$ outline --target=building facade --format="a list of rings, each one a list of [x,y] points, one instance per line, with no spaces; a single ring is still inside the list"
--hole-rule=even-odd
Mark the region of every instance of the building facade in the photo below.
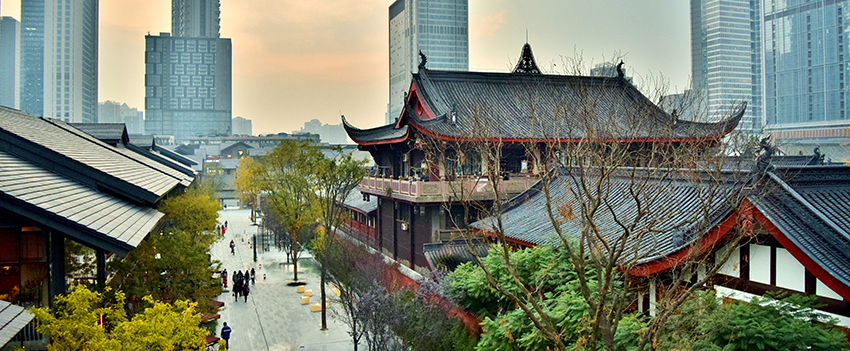
[[[230,39],[220,38],[191,38],[173,37],[166,33],[162,33],[158,36],[146,36],[145,113],[145,133],[157,135],[173,135],[177,142],[187,141],[193,136],[219,135],[223,136],[230,135],[232,126],[231,117],[232,110],[231,97],[231,68],[232,50]]]
[[[23,0],[22,4],[21,65],[21,109],[31,115],[50,117],[70,122],[97,123],[98,41],[98,0]]]
[[[726,115],[739,103],[745,101],[749,103],[744,119],[737,130],[760,133],[763,123],[762,99],[761,20],[761,1],[739,0],[691,0],[691,38],[693,87],[704,101],[699,105],[707,107],[707,119],[716,119]]]
[[[850,25],[850,1],[829,1],[791,2],[764,0],[765,113],[768,129],[778,137],[796,139],[850,137],[847,104],[850,92],[846,87],[850,58],[850,35],[847,30]]]
[[[252,120],[237,116],[232,119],[232,135],[244,135],[249,136],[253,135],[252,132]]]
[[[220,35],[220,0],[172,0],[172,35],[179,37],[191,37],[218,38]]]
[[[466,71],[469,67],[468,0],[396,0],[389,8],[389,78],[390,94],[386,122],[390,123],[400,116],[404,101],[404,95],[408,90],[412,73],[417,73],[421,51],[427,58],[429,67],[434,69]]]
[[[98,103],[98,123],[121,123],[125,124],[128,134],[144,134],[144,112],[137,109],[129,107],[126,103],[121,103],[113,101],[107,101]]]
[[[0,17],[0,105],[18,109],[20,101],[20,22],[11,17]]]

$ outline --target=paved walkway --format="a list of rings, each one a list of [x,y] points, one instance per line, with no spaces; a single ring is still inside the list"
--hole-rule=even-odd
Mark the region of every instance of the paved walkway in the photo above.
[[[220,222],[228,221],[228,227],[224,239],[212,246],[211,253],[213,258],[222,262],[222,268],[227,270],[229,275],[238,270],[255,269],[257,278],[246,303],[242,297],[236,303],[230,292],[223,293],[217,300],[225,302],[217,330],[218,334],[224,321],[232,328],[231,351],[256,351],[313,350],[340,351],[353,349],[345,324],[335,320],[332,311],[328,310],[328,330],[320,331],[320,312],[310,312],[309,305],[300,305],[301,294],[296,292],[296,287],[287,286],[284,280],[292,278],[292,264],[286,264],[286,255],[273,247],[270,252],[258,253],[258,262],[253,263],[253,251],[250,245],[251,236],[257,232],[257,226],[250,226],[250,210],[221,210],[219,218]],[[318,302],[320,297],[318,269],[306,253],[299,262],[299,278],[308,282],[305,288],[313,290],[314,294],[311,303]],[[237,242],[235,256],[230,253],[229,244],[232,239]],[[232,288],[232,277],[228,282],[228,288]]]

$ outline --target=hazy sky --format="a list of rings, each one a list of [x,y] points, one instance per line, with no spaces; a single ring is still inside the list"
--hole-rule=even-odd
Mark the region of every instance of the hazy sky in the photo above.
[[[390,0],[221,0],[221,35],[233,41],[233,115],[252,119],[254,133],[287,132],[300,129],[306,121],[316,118],[325,123],[338,124],[340,112],[360,128],[383,124],[388,95],[388,10]],[[469,0],[470,22],[470,71],[508,71],[516,63],[528,30],[528,38],[541,69],[548,72],[563,72],[565,60],[579,57],[588,65],[608,61],[616,54],[625,55],[627,74],[635,76],[638,86],[648,77],[657,82],[661,76],[668,81],[671,92],[681,91],[688,85],[690,73],[689,8],[687,1],[661,0],[549,0],[545,1],[495,0]],[[144,100],[144,35],[170,31],[170,0],[100,0],[99,101],[114,100],[142,109]],[[20,19],[20,0],[0,0],[0,14]]]

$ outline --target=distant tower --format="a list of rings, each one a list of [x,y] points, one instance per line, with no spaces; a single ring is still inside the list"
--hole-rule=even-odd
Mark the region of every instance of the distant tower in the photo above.
[[[175,35],[161,32],[159,36],[146,35],[145,114],[145,134],[172,135],[177,142],[185,142],[196,136],[226,136],[231,134],[232,126],[232,52],[231,39],[219,37],[219,0],[172,0],[172,27]]]
[[[21,0],[21,83],[20,106],[23,111],[36,116],[50,117],[70,122],[97,123],[98,65],[98,0]]]
[[[763,124],[762,98],[761,17],[761,0],[691,0],[691,38],[693,87],[706,101],[697,103],[703,105],[707,104],[709,117],[724,116],[737,104],[744,101],[748,103],[744,118],[738,126],[738,130],[755,132],[760,132]]]
[[[11,17],[0,17],[0,105],[18,109],[20,100],[19,98],[20,88],[20,23],[15,19]]]
[[[404,103],[403,99],[411,81],[411,73],[418,72],[419,56],[420,51],[427,56],[427,69],[440,70],[468,70],[469,55],[468,34],[469,23],[468,8],[468,0],[396,0],[389,8],[389,83],[390,87],[388,111],[385,122],[390,123],[399,117]]]
[[[176,37],[189,37],[220,38],[220,0],[172,0],[172,35]]]

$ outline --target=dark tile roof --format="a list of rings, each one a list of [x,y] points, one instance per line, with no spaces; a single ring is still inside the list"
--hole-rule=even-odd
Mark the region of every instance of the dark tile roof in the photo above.
[[[143,148],[150,149],[154,147],[155,143],[153,135],[129,134],[129,141],[133,144]]]
[[[720,138],[738,125],[746,107],[744,102],[729,116],[716,122],[696,122],[670,115],[654,104],[636,88],[623,78],[510,73],[495,73],[421,70],[413,75],[411,95],[398,122],[390,125],[362,130],[345,123],[346,129],[352,140],[362,145],[397,139],[405,136],[407,124],[426,133],[449,139],[489,138],[507,141],[548,140],[556,139],[566,141],[589,137],[597,139],[644,140],[699,140]],[[420,108],[410,106],[411,101],[421,101],[424,106],[423,112],[412,112]]]
[[[199,163],[179,153],[165,147],[157,146],[156,151],[168,158],[186,166],[191,167],[199,164]]]
[[[624,230],[615,222],[615,218],[623,223],[639,223],[632,233],[649,233],[641,241],[637,251],[638,264],[648,262],[682,249],[700,237],[704,232],[720,223],[733,209],[728,196],[713,196],[710,204],[703,203],[709,190],[730,195],[736,188],[731,181],[719,185],[698,184],[673,177],[660,177],[660,172],[644,176],[638,171],[638,179],[632,180],[627,176],[613,176],[604,188],[608,192],[607,201],[612,209],[602,208],[596,212],[594,222],[601,234],[609,240],[620,238]],[[541,180],[529,189],[503,204],[502,222],[506,237],[535,245],[542,244],[560,246],[554,227],[546,211],[546,198]],[[556,202],[553,206],[567,206],[563,209],[556,209],[556,216],[572,211],[572,219],[562,219],[562,231],[577,241],[582,230],[580,203],[586,199],[575,195],[578,191],[577,181],[560,170],[561,175],[554,178],[550,186],[551,197]],[[636,201],[628,195],[630,186],[638,186],[645,181],[647,186],[638,193],[644,207],[651,206],[648,210],[649,215],[637,220]],[[495,217],[489,217],[470,224],[472,228],[495,233]],[[708,216],[702,214],[708,205]],[[586,182],[594,181],[587,177]]]
[[[77,240],[115,253],[125,253],[137,245],[156,225],[162,214],[152,208],[138,206],[91,188],[3,151],[0,152],[0,207],[75,238]]]
[[[370,199],[370,201],[365,201],[363,198],[363,194],[355,189],[350,192],[348,196],[344,201],[344,205],[348,207],[359,211],[368,214],[376,213],[378,204],[377,203],[377,198],[373,196]]]
[[[843,142],[845,143],[836,142],[828,143],[830,142],[816,143],[810,142],[806,143],[792,142],[787,142],[784,140],[779,140],[777,143],[777,147],[783,152],[788,155],[798,155],[801,153],[805,155],[809,155],[814,153],[815,148],[818,148],[818,150],[824,157],[824,162],[841,163],[850,163],[850,142]]]
[[[106,143],[114,146],[120,143],[125,143],[129,140],[129,136],[126,131],[125,123],[68,123],[72,126]]]
[[[769,188],[765,196],[751,198],[757,209],[790,240],[817,264],[845,285],[850,286],[850,166],[809,166],[779,168],[769,173],[766,186]]]
[[[52,170],[62,168],[62,174],[94,188],[104,187],[132,201],[138,201],[152,204],[177,186],[188,185],[183,175],[169,170],[166,166],[142,161],[140,156],[125,153],[66,123],[48,118],[36,118],[12,109],[0,107],[0,149],[21,157]]]
[[[461,264],[469,262],[476,262],[475,257],[469,252],[471,250],[480,257],[486,257],[490,244],[486,242],[474,240],[475,241],[455,240],[454,241],[435,243],[429,243],[423,244],[423,251],[427,261],[432,270],[438,270],[453,271]]]
[[[35,317],[22,307],[0,300],[0,345],[5,345]]]

